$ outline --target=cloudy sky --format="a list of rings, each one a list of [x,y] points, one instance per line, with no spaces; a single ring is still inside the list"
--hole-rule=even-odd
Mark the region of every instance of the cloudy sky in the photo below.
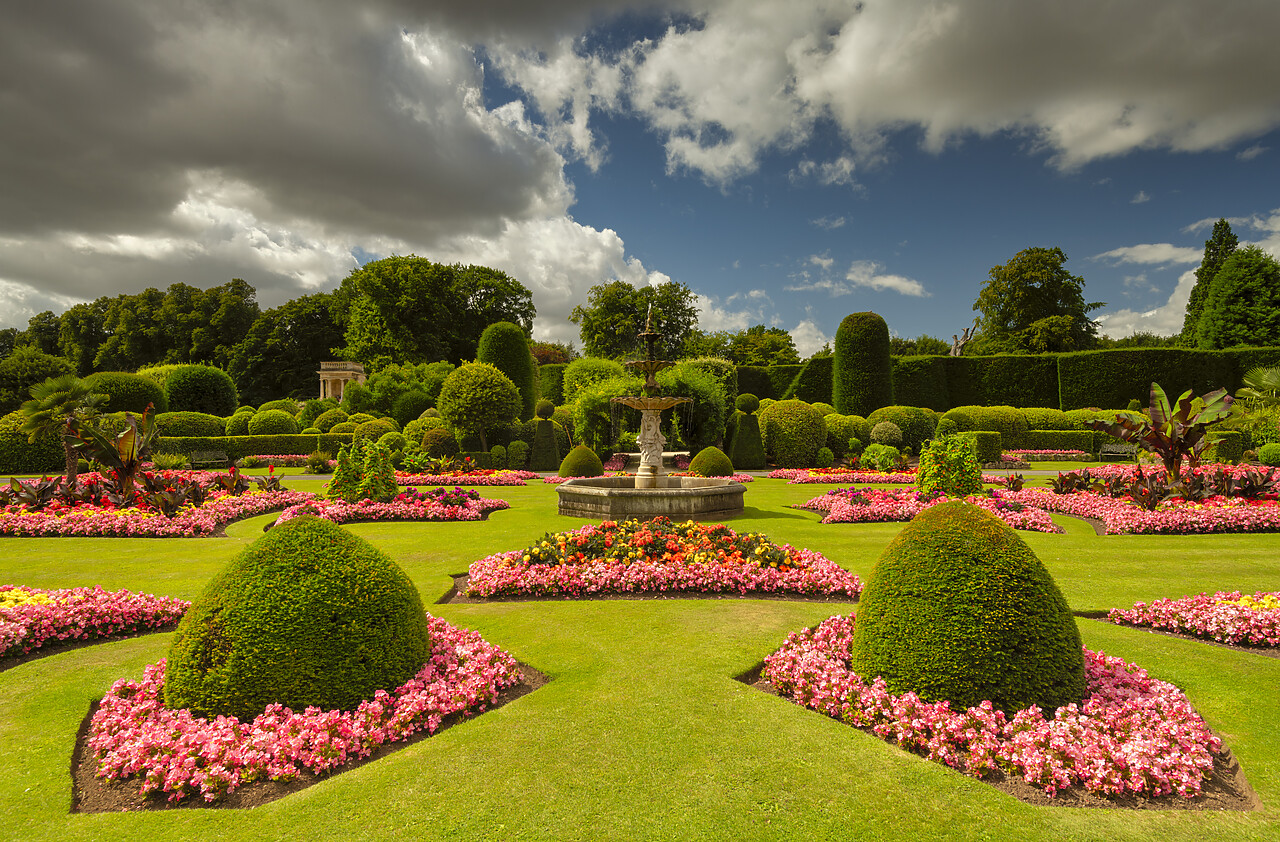
[[[1280,254],[1280,4],[1270,0],[1076,0],[1070,3],[1011,3],[1006,0],[678,0],[665,6],[616,0],[385,0],[355,3],[332,0],[46,0],[9,9],[0,36],[0,326],[24,327],[31,314],[106,295],[183,282],[208,287],[239,276],[256,286],[263,307],[335,285],[354,267],[377,256],[411,254],[502,268],[533,290],[539,339],[578,340],[567,313],[595,283],[680,281],[698,292],[704,330],[736,329],[762,323],[791,330],[803,354],[826,342],[846,313],[873,309],[902,337],[960,333],[989,269],[1029,246],[1061,246],[1112,336],[1179,330],[1192,275],[1214,220],[1226,216],[1240,238]]]

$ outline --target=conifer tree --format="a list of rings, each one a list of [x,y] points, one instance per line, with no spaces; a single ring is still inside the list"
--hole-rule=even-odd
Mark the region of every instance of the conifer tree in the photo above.
[[[1204,255],[1201,264],[1195,271],[1196,283],[1192,289],[1187,303],[1184,323],[1180,337],[1180,344],[1193,346],[1197,344],[1198,331],[1205,301],[1208,296],[1211,283],[1225,261],[1238,246],[1238,239],[1225,219],[1221,218],[1214,225],[1210,238],[1205,241]]]

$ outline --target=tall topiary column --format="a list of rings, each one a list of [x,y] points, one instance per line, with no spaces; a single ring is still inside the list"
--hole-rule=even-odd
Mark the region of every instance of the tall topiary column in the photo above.
[[[836,332],[834,349],[833,400],[836,411],[841,414],[867,416],[874,410],[892,403],[891,361],[888,327],[883,318],[872,312],[861,312],[847,315]]]
[[[530,456],[530,469],[536,471],[554,471],[559,469],[561,459],[551,417],[555,408],[551,401],[544,399],[538,402],[536,429]]]
[[[516,385],[521,397],[520,420],[527,420],[533,417],[536,402],[539,396],[534,359],[529,349],[528,338],[522,328],[512,322],[494,322],[486,328],[480,337],[477,353],[477,360],[492,365],[507,376]]]

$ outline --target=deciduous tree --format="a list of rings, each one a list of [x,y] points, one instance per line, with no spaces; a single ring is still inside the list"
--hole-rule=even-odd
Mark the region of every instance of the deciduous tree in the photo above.
[[[1083,294],[1084,280],[1067,272],[1064,266],[1067,257],[1061,249],[1033,247],[1021,251],[1005,264],[993,267],[973,307],[974,311],[980,311],[983,346],[986,351],[1027,351],[1034,352],[1082,350],[1091,347],[1096,339],[1098,323],[1088,318],[1088,313],[1105,305],[1100,302],[1086,303]]]
[[[659,337],[654,349],[660,358],[671,360],[678,359],[689,333],[697,326],[696,296],[688,287],[675,281],[647,286],[637,289],[622,280],[590,287],[586,306],[577,305],[568,320],[580,326],[580,337],[585,353],[590,356],[618,359],[639,355],[643,349],[638,335],[645,327],[652,304],[652,324]]]

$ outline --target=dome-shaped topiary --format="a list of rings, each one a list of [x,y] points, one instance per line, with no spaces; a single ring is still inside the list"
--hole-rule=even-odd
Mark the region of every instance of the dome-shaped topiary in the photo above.
[[[364,422],[357,425],[355,432],[358,437],[374,440],[378,440],[384,435],[391,432],[399,432],[394,423],[391,419],[382,418]]]
[[[704,477],[731,477],[734,473],[734,467],[728,456],[717,447],[709,446],[698,452],[691,461],[688,467],[688,472]]]
[[[852,668],[867,680],[882,675],[891,693],[915,692],[926,701],[946,700],[957,710],[988,700],[1008,713],[1036,704],[1048,710],[1082,700],[1085,684],[1081,639],[1067,603],[1042,563],[1011,527],[983,509],[960,501],[948,501],[922,511],[898,533],[877,561],[859,603],[852,647]]]
[[[868,426],[868,437],[876,425],[884,421],[890,421],[899,427],[903,435],[902,445],[917,451],[923,442],[932,438],[938,421],[937,416],[926,408],[910,406],[892,405],[882,407],[869,414],[866,419]]]
[[[535,408],[535,414],[537,418],[547,420],[551,418],[555,410],[555,405],[550,399],[542,398],[537,401]]]
[[[413,389],[398,396],[392,404],[391,415],[402,427],[412,421],[419,418],[425,410],[433,407],[434,399],[424,391],[420,389]]]
[[[903,443],[903,432],[898,425],[890,421],[882,421],[872,426],[870,441],[877,444],[885,444],[900,447]]]
[[[349,415],[347,420],[357,425],[359,425],[376,419],[376,416],[363,412],[357,412]]]
[[[743,393],[738,395],[735,401],[736,409],[747,414],[755,413],[760,408],[760,400],[756,395],[749,393]]]
[[[799,468],[812,466],[818,448],[825,444],[826,430],[822,414],[807,403],[797,400],[785,400],[773,403],[759,413],[759,422],[764,448],[779,468]]]
[[[249,721],[272,702],[300,711],[308,707],[351,710],[380,690],[391,690],[413,677],[431,655],[425,611],[415,586],[394,561],[362,539],[328,521],[306,516],[280,524],[239,554],[209,584],[178,625],[169,655],[165,685],[165,705],[171,709],[186,708],[198,716],[226,715]]]
[[[108,401],[99,408],[103,414],[126,411],[138,414],[144,412],[147,405],[152,403],[156,413],[168,412],[171,407],[163,388],[151,378],[127,372],[96,372],[84,378],[84,384],[90,391],[108,395]]]
[[[315,426],[323,432],[330,432],[335,425],[344,422],[349,421],[349,417],[347,413],[340,409],[331,409],[318,416],[315,420]]]
[[[195,412],[170,412],[157,414],[154,419],[162,437],[218,437],[226,434],[226,423],[221,417]]]
[[[257,410],[259,412],[274,410],[279,410],[287,412],[296,417],[299,411],[299,407],[297,401],[290,399],[276,399],[264,403],[259,406]]]
[[[345,421],[336,424],[326,432],[333,434],[354,433],[358,425],[350,421]]]
[[[180,365],[171,372],[165,382],[165,391],[168,397],[169,409],[173,411],[196,411],[225,416],[234,413],[238,405],[238,396],[234,383],[226,372],[218,368],[202,365]]]
[[[530,351],[528,338],[523,328],[509,321],[498,321],[486,327],[480,337],[477,347],[477,361],[492,365],[507,376],[517,388],[520,398],[518,417],[522,420],[532,419],[538,397],[538,386],[535,361]]]
[[[249,434],[248,431],[249,423],[255,413],[251,411],[247,412],[237,412],[226,419],[225,431],[225,435],[230,436],[244,436]]]
[[[299,433],[298,425],[294,416],[283,410],[268,410],[264,412],[257,412],[249,419],[248,430],[249,435],[290,435]]]
[[[395,431],[390,431],[385,433],[378,439],[378,443],[383,445],[391,451],[401,451],[405,449],[406,443],[406,438],[402,433]]]
[[[569,451],[560,465],[558,473],[560,477],[588,477],[601,476],[603,472],[603,465],[598,455],[588,447],[580,444]]]
[[[1258,461],[1263,465],[1270,467],[1276,467],[1280,466],[1280,443],[1273,442],[1262,445],[1258,450]]]
[[[446,456],[456,456],[459,452],[458,443],[451,432],[443,428],[436,428],[425,431],[421,443],[422,452],[431,458],[440,458]]]

